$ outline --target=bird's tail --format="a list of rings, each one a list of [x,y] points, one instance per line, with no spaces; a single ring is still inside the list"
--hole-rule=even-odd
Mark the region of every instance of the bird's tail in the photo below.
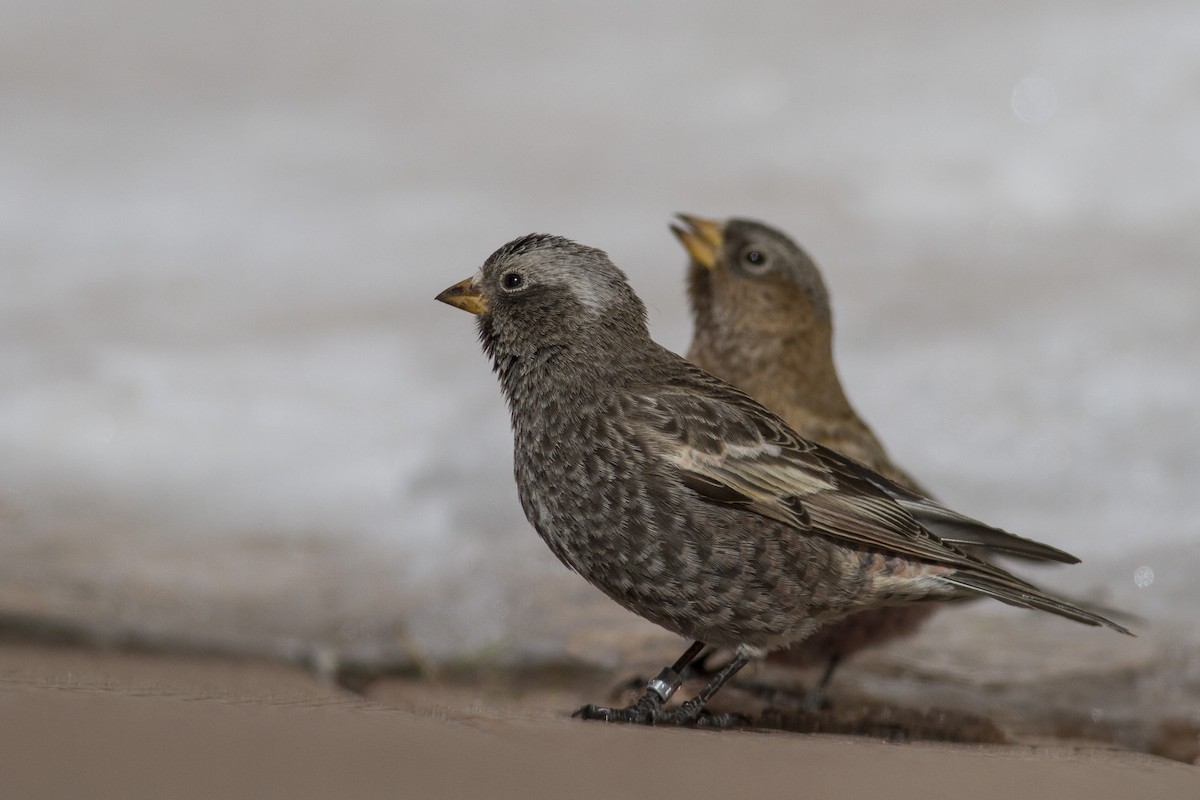
[[[1065,600],[1051,596],[1034,586],[1007,574],[998,576],[960,571],[941,577],[941,580],[956,586],[991,597],[1011,605],[1045,611],[1085,624],[1096,626],[1104,626],[1127,635],[1134,635],[1131,631],[1119,624],[1097,613],[1079,607]]]

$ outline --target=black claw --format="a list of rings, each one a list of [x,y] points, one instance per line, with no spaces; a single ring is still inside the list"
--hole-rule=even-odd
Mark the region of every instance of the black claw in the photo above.
[[[747,727],[751,725],[751,718],[739,713],[712,714],[708,712],[704,712],[697,717],[695,721],[696,727],[704,727],[724,730],[737,727]]]
[[[632,706],[625,708],[612,708],[589,704],[579,708],[572,714],[572,718],[578,718],[586,720],[596,720],[608,722],[633,722],[632,713],[636,708]]]
[[[613,708],[589,704],[578,708],[571,717],[587,720],[596,720],[604,722],[651,725],[658,724],[658,714],[651,710],[640,708],[635,705],[622,708]]]
[[[749,719],[741,714],[712,714],[690,700],[680,706],[664,709],[641,703],[622,708],[613,708],[589,704],[578,709],[572,714],[573,718],[618,723],[684,727],[691,726],[721,729],[749,725]]]
[[[657,723],[657,719],[663,712],[661,706],[661,699],[655,694],[648,692],[634,704],[623,708],[613,708],[591,704],[583,706],[573,713],[571,717],[589,720],[599,720],[609,722],[617,722],[652,725]]]

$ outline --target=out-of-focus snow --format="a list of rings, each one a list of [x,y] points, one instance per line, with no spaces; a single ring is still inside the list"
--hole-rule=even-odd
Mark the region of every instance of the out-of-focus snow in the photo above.
[[[1200,599],[1200,429],[1196,415],[1200,343],[1200,7],[1190,3],[1096,4],[1071,9],[1035,3],[719,4],[372,3],[157,3],[120,1],[86,6],[4,1],[0,58],[0,612],[62,616],[94,627],[270,649],[323,647],[368,658],[605,654],[578,643],[579,630],[643,629],[556,563],[522,519],[511,482],[507,414],[467,316],[431,300],[511,237],[538,229],[607,248],[648,303],[655,336],[677,350],[687,346],[682,253],[665,228],[672,212],[756,216],[785,228],[812,251],[833,290],[843,377],[856,403],[905,465],[958,509],[1081,554],[1083,566],[1035,573],[1040,581],[1141,614],[1162,646],[1200,647],[1193,616]]]

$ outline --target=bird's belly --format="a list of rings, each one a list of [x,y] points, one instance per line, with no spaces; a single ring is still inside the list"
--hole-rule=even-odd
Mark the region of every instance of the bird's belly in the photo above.
[[[590,469],[586,462],[571,464],[521,459],[518,452],[516,473],[520,497],[529,521],[560,560],[625,608],[679,635],[726,647],[749,646],[768,650],[809,634],[823,618],[844,606],[838,548],[817,537],[809,537],[753,514],[714,508],[690,495],[655,490],[655,476],[639,472],[637,463],[621,468]]]

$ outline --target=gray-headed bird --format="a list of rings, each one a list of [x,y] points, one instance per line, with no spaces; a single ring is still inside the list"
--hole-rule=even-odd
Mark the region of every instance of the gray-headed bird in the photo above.
[[[958,514],[846,457],[798,436],[782,419],[749,396],[657,344],[648,335],[645,307],[606,253],[558,237],[532,233],[508,243],[491,255],[477,273],[440,293],[437,299],[477,315],[479,335],[508,403],[514,436],[514,468],[520,504],[533,527],[561,561],[627,609],[693,642],[678,661],[651,681],[641,699],[627,708],[583,707],[576,715],[614,721],[685,724],[701,719],[706,702],[746,663],[803,641],[822,627],[868,609],[952,600],[979,595],[1128,633],[1121,625],[1074,606],[963,550],[963,543],[986,549],[1035,553],[1062,560],[1065,554]],[[679,674],[706,644],[731,650],[736,655],[697,696],[676,707],[664,706],[679,684]]]

